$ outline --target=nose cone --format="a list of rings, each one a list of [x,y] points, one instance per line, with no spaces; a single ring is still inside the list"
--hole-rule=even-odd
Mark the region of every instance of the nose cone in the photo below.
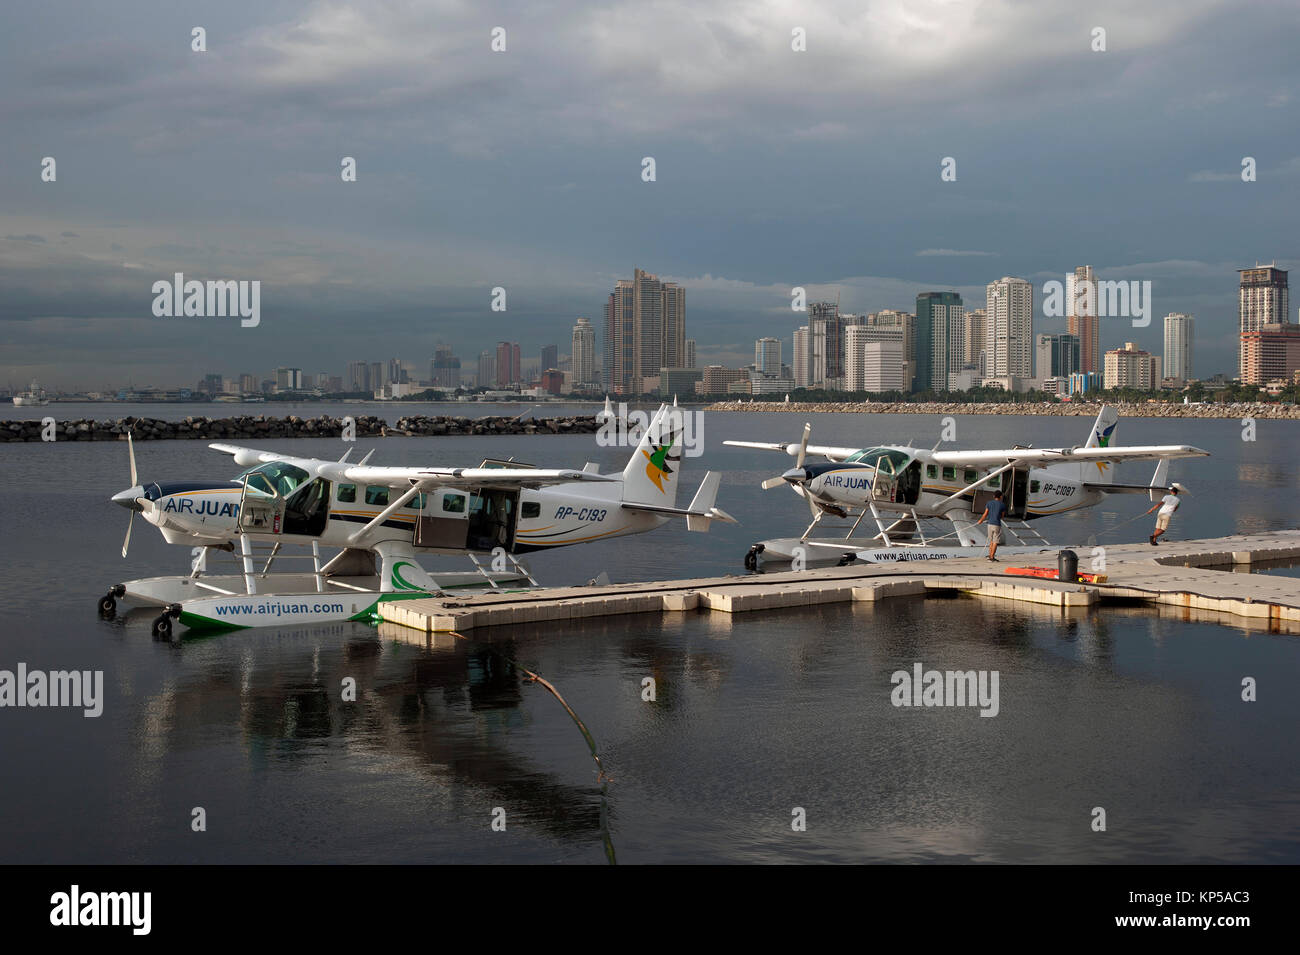
[[[130,510],[141,511],[142,507],[137,502],[137,498],[144,497],[144,489],[140,486],[136,486],[129,489],[121,491],[111,497],[111,501],[121,506]]]
[[[781,476],[784,480],[793,484],[801,484],[808,480],[808,471],[804,468],[792,468],[783,473]]]

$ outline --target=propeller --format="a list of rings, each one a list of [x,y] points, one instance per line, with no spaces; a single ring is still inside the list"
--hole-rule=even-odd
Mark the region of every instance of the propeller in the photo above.
[[[130,476],[130,485],[133,489],[139,485],[137,466],[133,445],[132,433],[129,429],[127,433]],[[127,557],[135,513],[133,508],[128,519],[128,524],[121,553],[124,560]]]
[[[797,470],[803,467],[811,431],[811,423],[805,423],[797,453],[795,468]],[[786,476],[777,476],[761,481],[761,487],[765,490],[776,487],[788,482]],[[802,490],[796,486],[797,492]]]

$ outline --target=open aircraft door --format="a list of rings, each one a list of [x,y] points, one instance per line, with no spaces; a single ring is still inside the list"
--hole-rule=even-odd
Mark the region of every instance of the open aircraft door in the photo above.
[[[425,504],[416,521],[413,541],[416,547],[435,548],[464,549],[468,543],[470,508],[470,494],[462,490],[441,488],[424,495]]]

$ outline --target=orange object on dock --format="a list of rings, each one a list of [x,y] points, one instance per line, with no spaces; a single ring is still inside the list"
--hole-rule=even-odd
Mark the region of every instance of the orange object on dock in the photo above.
[[[1032,577],[1054,580],[1059,580],[1057,568],[1041,567],[1006,567],[1003,572],[1010,575]],[[1107,576],[1103,574],[1095,574],[1079,572],[1078,576],[1079,582],[1096,583],[1103,583],[1107,581]]]

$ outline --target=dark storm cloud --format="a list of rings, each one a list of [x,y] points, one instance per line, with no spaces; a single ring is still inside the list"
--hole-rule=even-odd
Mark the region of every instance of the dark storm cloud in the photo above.
[[[954,4],[935,1],[894,4],[597,3],[525,8],[463,4],[226,3],[218,8],[170,8],[148,3],[26,5],[1,36],[0,231],[0,320],[25,336],[6,356],[5,376],[73,385],[111,361],[165,384],[286,363],[338,374],[347,360],[398,354],[423,364],[439,339],[468,360],[499,338],[562,346],[578,314],[596,321],[611,282],[639,266],[687,283],[689,329],[706,361],[752,354],[752,339],[767,333],[791,340],[790,286],[838,290],[847,309],[911,308],[918,290],[955,287],[978,305],[986,283],[1008,273],[1040,283],[1088,262],[1104,277],[1152,280],[1157,314],[1151,328],[1105,331],[1107,344],[1131,339],[1159,349],[1159,317],[1171,310],[1197,314],[1199,372],[1233,369],[1236,268],[1258,260],[1300,263],[1293,218],[1300,192],[1294,11],[1281,5],[1163,0],[1132,11],[1127,3]],[[264,282],[264,326],[242,332],[152,318],[150,285],[178,271],[195,278],[254,279]],[[490,289],[509,288],[509,312],[489,312]],[[491,53],[489,28],[507,28],[507,53]],[[1258,182],[1240,182],[1241,157],[1258,159]],[[957,158],[957,182],[939,182],[941,157]],[[206,27],[208,52],[190,52],[190,29]],[[358,182],[340,181],[341,157],[357,158]],[[659,181],[642,183],[640,160],[655,156]],[[58,160],[57,182],[39,180],[44,156]],[[1107,52],[1090,50],[1091,29],[1107,28]],[[790,51],[791,28],[806,30],[808,52]]]

